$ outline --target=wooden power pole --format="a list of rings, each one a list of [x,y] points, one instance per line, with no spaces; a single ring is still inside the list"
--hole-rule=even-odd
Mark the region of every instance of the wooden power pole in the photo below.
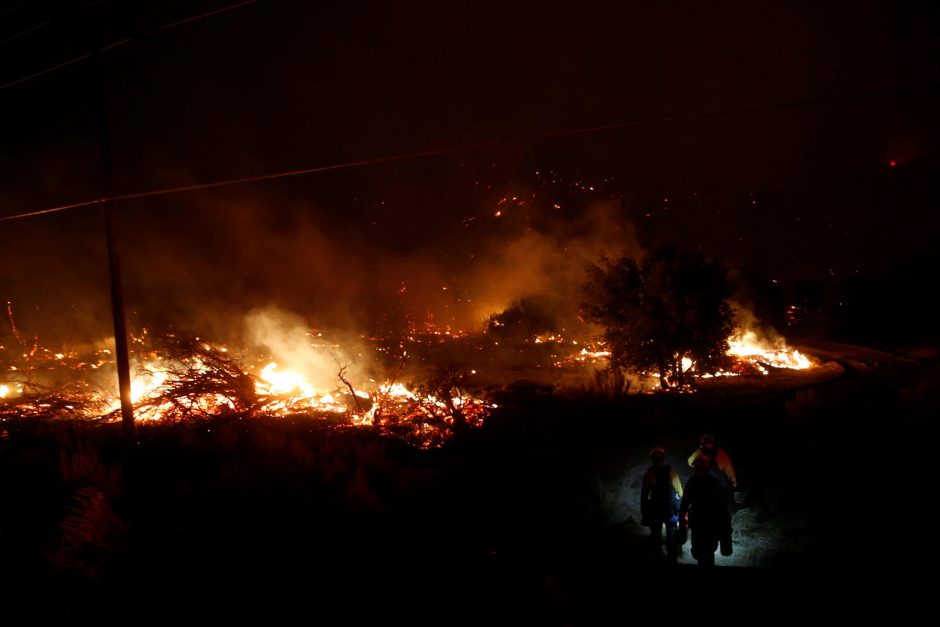
[[[128,443],[133,438],[135,427],[131,390],[131,383],[126,323],[120,267],[114,224],[113,164],[108,119],[108,86],[106,72],[101,55],[100,42],[95,28],[91,26],[91,53],[94,77],[95,111],[101,170],[101,186],[110,282],[110,291],[115,344],[115,351],[121,406],[123,436]]]

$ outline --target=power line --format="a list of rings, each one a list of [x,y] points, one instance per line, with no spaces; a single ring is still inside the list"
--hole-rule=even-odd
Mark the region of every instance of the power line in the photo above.
[[[498,140],[498,141],[468,146],[430,150],[406,154],[391,155],[382,157],[274,173],[184,186],[117,195],[111,197],[89,200],[12,216],[0,217],[0,221],[7,221],[52,213],[110,202],[136,199],[189,191],[195,191],[246,183],[257,182],[334,170],[356,167],[451,153],[497,144],[512,140]]]
[[[85,60],[91,57],[91,53],[88,53],[59,64],[34,73],[20,78],[0,86],[0,91],[16,85],[39,77],[65,67]]]
[[[6,44],[16,40],[29,34],[52,23],[48,20],[33,26],[21,32],[3,39],[0,39],[0,45]]]
[[[714,118],[752,112],[767,111],[886,96],[937,90],[940,84],[932,84],[922,86],[792,101],[759,105],[751,105],[706,112],[655,118],[514,137],[452,147],[406,153],[246,177],[235,178],[176,187],[123,194],[78,202],[16,215],[0,217],[0,222],[27,218],[110,202],[138,199],[192,191],[196,191],[344,169],[450,154],[498,146],[505,144],[563,137],[691,120]]]
[[[91,58],[91,52],[85,54],[60,64],[21,78],[7,84],[0,86],[0,90],[7,88],[12,86],[52,72],[62,68],[85,60]],[[130,37],[110,43],[102,47],[99,51],[104,52],[108,51],[133,41]]]
[[[0,40],[0,45],[14,41],[26,35],[51,24],[53,20],[47,20],[39,24],[34,25],[19,33]],[[82,7],[81,8],[83,11],[105,3],[111,0],[98,0]],[[18,5],[0,13],[2,15],[11,12],[24,5]]]
[[[239,8],[250,4],[254,4],[257,0],[245,0],[242,2],[194,16],[166,24],[157,28],[160,30],[164,30],[195,21],[211,16],[215,15]]]
[[[0,16],[6,15],[14,12],[23,7],[25,3],[19,3],[14,5],[0,11]]]
[[[88,59],[92,56],[89,52],[72,59],[11,81],[0,86],[0,91],[53,72],[63,68]],[[245,6],[256,2],[256,0],[245,0],[232,5],[165,24],[157,27],[156,30],[166,30],[178,26],[190,23],[207,17],[219,14]],[[124,38],[102,47],[101,52],[110,50],[130,42],[134,38]],[[98,2],[88,5],[86,9],[102,3]],[[12,37],[16,38],[25,34],[25,32]],[[33,28],[39,28],[40,25]]]

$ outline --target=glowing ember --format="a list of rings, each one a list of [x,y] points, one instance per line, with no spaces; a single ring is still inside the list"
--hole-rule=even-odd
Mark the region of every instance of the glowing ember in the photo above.
[[[582,347],[578,352],[570,355],[559,361],[555,362],[555,367],[562,367],[580,364],[594,364],[604,362],[610,357],[610,351],[603,349],[603,342],[598,341],[592,350],[586,347]]]

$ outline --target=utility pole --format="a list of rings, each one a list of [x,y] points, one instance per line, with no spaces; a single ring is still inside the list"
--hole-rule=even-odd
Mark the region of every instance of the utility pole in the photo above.
[[[95,112],[101,171],[101,189],[110,282],[110,291],[115,344],[115,351],[121,406],[123,436],[126,442],[132,442],[135,426],[131,393],[131,382],[125,312],[119,260],[114,227],[114,209],[113,166],[108,118],[108,82],[101,54],[100,41],[95,24],[89,24],[91,55],[94,79]]]

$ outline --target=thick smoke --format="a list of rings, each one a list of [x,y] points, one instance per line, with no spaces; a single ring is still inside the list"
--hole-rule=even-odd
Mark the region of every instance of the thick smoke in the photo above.
[[[525,298],[536,299],[551,305],[560,326],[568,326],[575,320],[588,264],[597,261],[603,256],[613,257],[641,252],[633,225],[626,217],[621,205],[614,202],[598,202],[586,208],[582,214],[569,219],[555,218],[543,230],[525,229],[513,239],[491,242],[484,246],[480,262],[468,271],[466,278],[474,294],[474,305],[471,315],[478,322],[493,314],[498,313]]]
[[[261,349],[261,355],[274,357],[280,371],[287,370],[302,373],[306,381],[316,389],[327,390],[337,387],[340,383],[339,375],[342,370],[344,378],[359,385],[370,378],[371,360],[369,349],[351,338],[343,338],[343,343],[335,343],[337,338],[327,338],[313,332],[298,315],[272,307],[251,310],[245,318],[245,334],[248,349]]]
[[[531,201],[496,218],[489,197],[442,208],[447,217],[429,226],[414,222],[412,240],[390,246],[382,232],[368,231],[355,219],[338,220],[331,217],[332,208],[274,196],[210,195],[205,198],[181,197],[158,208],[149,202],[121,204],[116,223],[129,328],[136,335],[145,327],[155,334],[169,331],[194,335],[235,347],[247,340],[265,346],[280,359],[297,361],[335,380],[337,363],[360,360],[351,354],[328,360],[292,353],[301,343],[293,330],[322,330],[327,337],[370,338],[382,322],[438,325],[464,330],[482,330],[487,319],[526,298],[539,298],[563,327],[575,323],[585,266],[603,256],[639,252],[635,231],[617,201],[571,203],[564,212],[530,190],[513,190]],[[3,252],[9,268],[3,283],[15,307],[27,313],[23,324],[49,346],[94,344],[111,330],[107,262],[100,223],[66,224],[50,232],[48,222],[22,226],[35,237],[21,237]],[[31,249],[51,246],[49,259],[30,257]],[[39,282],[29,275],[41,272]]]
[[[745,341],[752,345],[760,346],[769,350],[784,350],[788,347],[785,338],[769,325],[763,323],[748,305],[741,302],[732,300],[729,304],[731,305],[735,334],[739,340]]]

